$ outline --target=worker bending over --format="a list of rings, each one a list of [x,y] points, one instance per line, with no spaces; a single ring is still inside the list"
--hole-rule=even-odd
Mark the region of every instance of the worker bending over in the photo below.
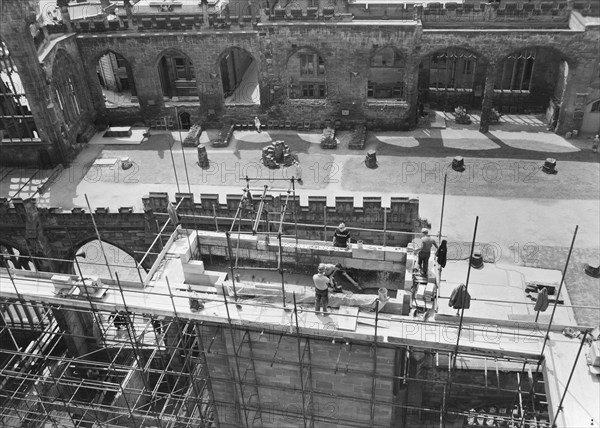
[[[334,292],[342,292],[342,287],[337,282],[335,278],[335,273],[339,270],[341,270],[342,266],[340,263],[336,264],[330,264],[322,263],[319,265],[319,269],[323,269],[325,276],[329,279]]]

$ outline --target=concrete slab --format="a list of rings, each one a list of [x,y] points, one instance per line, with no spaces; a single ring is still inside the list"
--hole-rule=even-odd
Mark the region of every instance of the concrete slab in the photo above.
[[[550,338],[547,343],[547,348],[544,353],[544,374],[546,395],[552,421],[557,412],[558,406],[564,394],[563,410],[558,416],[556,427],[598,427],[600,419],[600,377],[589,372],[586,361],[586,354],[589,350],[589,345],[585,344],[580,356],[576,359],[581,340],[569,338],[559,333],[550,333]],[[564,391],[574,364],[575,368],[568,391]]]
[[[88,144],[93,145],[140,145],[144,140],[144,133],[148,132],[148,128],[131,128],[131,136],[122,136],[118,137],[104,136],[105,131],[96,133],[92,138]],[[112,128],[115,129],[122,129],[120,128]]]
[[[471,296],[471,307],[464,312],[464,319],[470,322],[493,322],[499,325],[510,325],[515,326],[526,323],[533,323],[536,317],[535,302],[528,298],[525,292],[526,282],[535,281],[560,284],[561,272],[557,270],[548,270],[518,266],[511,266],[503,264],[484,263],[484,268],[471,270],[468,292]],[[439,291],[437,320],[451,322],[459,322],[455,309],[448,306],[449,299],[454,288],[465,281],[468,268],[468,261],[450,261],[442,271],[442,281]],[[566,287],[562,288],[560,299],[564,300],[564,304],[558,304],[553,323],[554,327],[577,325]],[[541,329],[545,329],[548,321],[545,317],[538,320]],[[552,304],[547,311],[549,314],[552,309]]]

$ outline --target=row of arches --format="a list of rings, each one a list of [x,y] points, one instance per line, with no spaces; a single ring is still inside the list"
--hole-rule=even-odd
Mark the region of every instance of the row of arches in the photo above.
[[[540,47],[529,47],[513,52],[494,65],[496,69],[494,87],[498,106],[520,109],[540,110],[545,108],[550,97],[560,98],[568,70],[568,62],[552,48]],[[418,79],[419,101],[431,103],[441,108],[457,104],[480,107],[487,75],[488,61],[486,57],[472,50],[453,46],[424,56],[419,64]],[[224,104],[260,104],[259,64],[255,58],[245,50],[238,47],[230,47],[219,56],[218,67]],[[287,84],[287,96],[292,99],[328,98],[328,74],[334,71],[329,69],[326,58],[313,48],[305,47],[296,50],[286,61],[282,74]],[[407,59],[391,45],[376,49],[369,59],[368,74],[366,78],[366,98],[376,100],[407,100]],[[196,71],[191,58],[179,50],[169,50],[160,57],[157,66],[164,98],[197,99],[199,95],[196,80]],[[110,51],[101,56],[97,64],[98,78],[105,94],[117,94],[106,101],[119,104],[123,100],[118,94],[129,95],[129,102],[136,97],[135,79],[129,62],[120,54]]]
[[[225,104],[260,105],[259,71],[258,62],[246,51],[237,47],[232,47],[227,49],[220,55],[218,63],[219,75],[209,76],[213,78],[219,77]],[[185,53],[178,50],[170,49],[161,55],[157,64],[157,71],[160,82],[162,94],[166,99],[177,100],[195,100],[199,98],[196,77],[196,72],[193,62]],[[96,74],[103,91],[105,103],[119,105],[137,103],[137,90],[133,71],[129,62],[121,54],[109,51],[100,56],[96,64]]]
[[[486,58],[470,50],[462,48],[451,48],[436,52],[423,60],[419,67],[419,94],[420,102],[427,102],[441,109],[451,109],[458,105],[480,107],[482,102],[487,79],[492,76],[494,105],[500,110],[506,110],[505,113],[521,113],[529,111],[545,111],[550,99],[562,99],[569,70],[568,62],[553,49],[544,47],[530,47],[511,53],[496,64],[489,64]],[[489,67],[493,67],[493,73],[490,73]]]

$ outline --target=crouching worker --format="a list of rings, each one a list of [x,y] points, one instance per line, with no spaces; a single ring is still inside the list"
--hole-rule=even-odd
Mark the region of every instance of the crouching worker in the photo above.
[[[325,276],[329,279],[334,292],[342,292],[342,286],[337,282],[335,278],[335,274],[342,269],[342,265],[339,263],[335,264],[325,264],[323,263],[318,266],[324,269]]]
[[[324,264],[320,264],[318,268],[318,273],[313,276],[313,280],[315,287],[315,311],[317,315],[320,313],[320,308],[322,307],[324,315],[328,313],[327,309],[328,303],[328,290],[331,285],[331,281],[325,274],[325,269]]]

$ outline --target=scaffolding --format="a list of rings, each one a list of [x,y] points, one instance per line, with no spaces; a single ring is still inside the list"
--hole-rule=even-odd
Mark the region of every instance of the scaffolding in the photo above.
[[[270,222],[263,203],[270,192],[281,191],[264,186],[258,210],[251,216],[243,215],[252,192],[249,178],[237,211],[225,235],[234,296],[202,295],[203,303],[218,313],[214,318],[189,310],[190,290],[172,286],[167,275],[165,288],[150,287],[151,273],[136,284],[122,282],[116,272],[114,281],[107,281],[109,300],[94,300],[75,257],[75,265],[85,291],[77,298],[44,295],[43,291],[52,287],[51,274],[24,271],[9,267],[8,258],[3,258],[0,301],[0,424],[9,427],[34,426],[144,427],[248,427],[269,426],[269,420],[287,418],[295,425],[312,428],[324,424],[377,428],[391,425],[381,417],[381,409],[392,409],[394,426],[413,426],[424,419],[433,426],[444,426],[451,420],[480,418],[506,425],[552,427],[544,395],[535,389],[550,325],[545,337],[535,331],[511,331],[512,338],[544,340],[542,351],[496,350],[473,344],[461,345],[461,337],[475,338],[486,332],[484,326],[464,325],[462,314],[459,326],[441,325],[456,335],[456,341],[392,341],[381,334],[406,328],[424,329],[424,323],[407,318],[382,318],[377,303],[374,315],[359,312],[355,317],[362,326],[361,335],[332,330],[315,335],[306,320],[315,313],[298,303],[294,292],[291,307],[286,302],[282,249],[283,226],[286,215],[295,215],[288,203],[296,200],[292,177],[277,221]],[[246,233],[277,237],[279,250],[277,267],[267,268],[281,273],[281,304],[262,303],[240,298],[236,290],[236,271],[242,268],[231,236]],[[331,390],[318,385],[319,379],[326,376],[336,379],[366,378],[369,383],[357,392],[351,389]],[[317,404],[329,400],[358,408],[368,403],[363,418],[324,412]],[[276,395],[297,397],[299,410],[290,416],[289,409],[274,406],[264,398]],[[291,370],[299,382],[278,383],[261,373],[268,367],[275,372],[281,367]],[[492,399],[472,399],[479,404],[477,411],[457,407],[451,392]],[[280,314],[285,323],[244,322],[244,316],[267,312]],[[397,398],[416,387],[432,392],[425,404]],[[173,218],[168,217],[142,259],[149,257]],[[466,382],[460,376],[472,363],[482,382]],[[354,360],[363,352],[370,354],[371,367]],[[324,349],[334,356],[328,359],[314,358]],[[389,358],[395,361],[394,373],[385,372]],[[506,403],[495,414],[487,411],[499,402]],[[382,395],[391,381],[395,394]],[[532,388],[524,391],[522,383],[527,376]],[[223,372],[221,365],[228,360],[231,372]],[[241,230],[244,220],[251,230]]]

